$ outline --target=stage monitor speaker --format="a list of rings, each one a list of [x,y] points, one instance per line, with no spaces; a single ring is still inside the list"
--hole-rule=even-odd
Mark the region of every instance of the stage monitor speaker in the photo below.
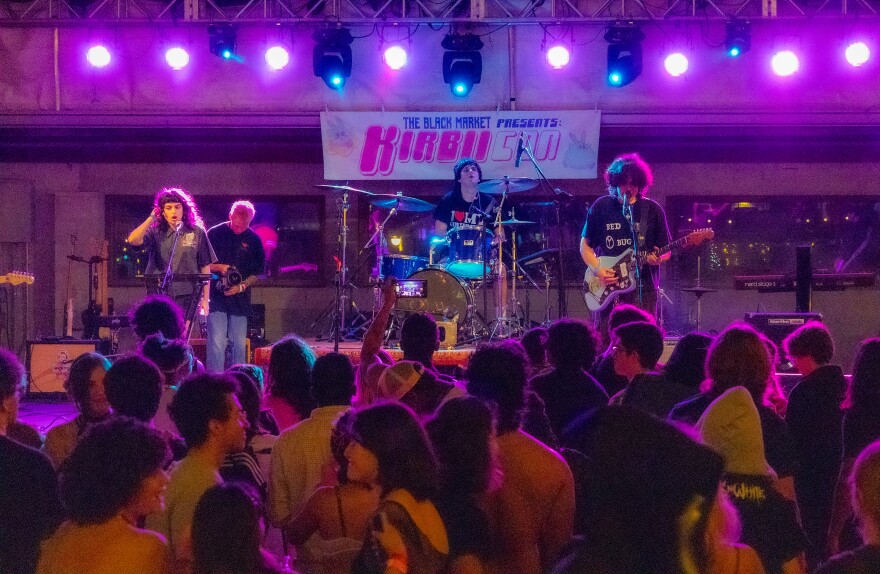
[[[821,321],[823,316],[819,313],[746,313],[744,319],[748,323],[771,339],[775,344],[781,348],[782,341],[790,334],[799,327],[810,321]]]
[[[49,393],[54,394],[65,394],[64,384],[67,378],[72,362],[83,354],[97,351],[100,340],[59,340],[57,341],[28,341],[28,359],[27,357],[29,379],[28,394],[32,395]]]
[[[680,339],[680,337],[664,337],[663,344],[663,351],[661,356],[658,361],[658,365],[665,365],[668,361],[675,347]]]

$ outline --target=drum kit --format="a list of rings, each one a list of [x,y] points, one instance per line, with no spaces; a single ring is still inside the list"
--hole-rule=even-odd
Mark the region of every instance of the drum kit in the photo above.
[[[361,255],[375,250],[376,264],[371,280],[377,300],[380,282],[389,277],[425,283],[424,297],[399,298],[396,307],[400,315],[415,312],[430,313],[439,322],[457,323],[458,345],[486,338],[499,338],[521,334],[528,326],[522,307],[516,299],[517,281],[527,281],[540,291],[544,290],[517,261],[517,233],[524,227],[537,222],[517,219],[511,209],[503,210],[508,194],[522,192],[536,187],[538,182],[530,178],[506,178],[481,182],[477,187],[481,193],[498,196],[499,208],[491,230],[482,225],[463,225],[450,228],[444,237],[431,237],[428,248],[428,257],[412,254],[388,253],[385,231],[389,221],[399,213],[407,214],[410,219],[434,210],[435,205],[421,199],[401,194],[380,194],[343,185],[319,185],[315,187],[343,194],[340,200],[339,228],[337,295],[333,325],[336,343],[346,330],[343,317],[346,300],[352,297],[345,292],[348,281],[345,256],[348,234],[347,215],[350,195],[358,195],[373,207],[383,211],[384,217],[377,221],[375,231],[360,251]],[[498,277],[499,272],[512,274],[513,279],[501,315],[492,322],[485,321],[486,294],[489,287]],[[505,242],[493,240],[497,236],[506,237],[505,228],[511,231],[510,254],[504,253]],[[484,315],[476,311],[475,294],[481,290],[484,297]],[[551,276],[549,258],[544,270],[547,277]],[[506,212],[512,214],[507,220],[500,217]],[[446,249],[446,257],[438,257],[442,249]],[[511,265],[499,265],[503,260]]]

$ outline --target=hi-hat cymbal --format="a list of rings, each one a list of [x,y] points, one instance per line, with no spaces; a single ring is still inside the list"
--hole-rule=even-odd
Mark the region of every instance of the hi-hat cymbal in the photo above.
[[[354,192],[372,196],[377,194],[368,191],[355,188],[345,185],[321,184],[315,184],[314,187],[336,191],[343,191]]]
[[[537,187],[538,181],[530,178],[507,178],[501,179],[483,181],[477,185],[478,191],[489,194],[503,194],[505,191],[510,193],[523,191]]]
[[[402,195],[402,194],[395,195],[387,194],[373,194],[370,203],[374,206],[385,209],[390,209],[397,208],[398,211],[409,212],[426,212],[434,209],[435,205],[420,199]]]
[[[534,224],[535,222],[533,221],[519,220],[514,217],[513,219],[505,220],[500,222],[501,225],[511,226],[522,225]]]

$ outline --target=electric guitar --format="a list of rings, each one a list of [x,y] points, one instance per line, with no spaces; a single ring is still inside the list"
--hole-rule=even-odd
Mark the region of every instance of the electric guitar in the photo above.
[[[0,284],[10,284],[14,286],[24,283],[30,285],[34,283],[34,278],[33,274],[24,272],[10,272],[0,277]]]
[[[714,238],[714,231],[709,228],[694,231],[675,241],[652,252],[644,252],[635,257],[632,248],[628,249],[618,257],[599,257],[599,268],[608,268],[614,271],[618,279],[615,283],[605,285],[593,270],[588,267],[584,279],[584,299],[589,310],[594,312],[604,309],[619,295],[633,291],[637,287],[636,278],[636,267],[641,268],[649,254],[653,253],[659,256],[680,247],[696,246],[703,242]]]

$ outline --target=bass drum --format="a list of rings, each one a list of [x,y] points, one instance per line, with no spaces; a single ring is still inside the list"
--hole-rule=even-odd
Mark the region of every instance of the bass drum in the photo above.
[[[442,269],[436,268],[428,268],[412,274],[408,279],[422,280],[426,281],[426,288],[427,298],[398,298],[396,309],[404,311],[430,313],[437,321],[456,321],[460,332],[470,321],[474,305],[473,291],[463,280]]]

